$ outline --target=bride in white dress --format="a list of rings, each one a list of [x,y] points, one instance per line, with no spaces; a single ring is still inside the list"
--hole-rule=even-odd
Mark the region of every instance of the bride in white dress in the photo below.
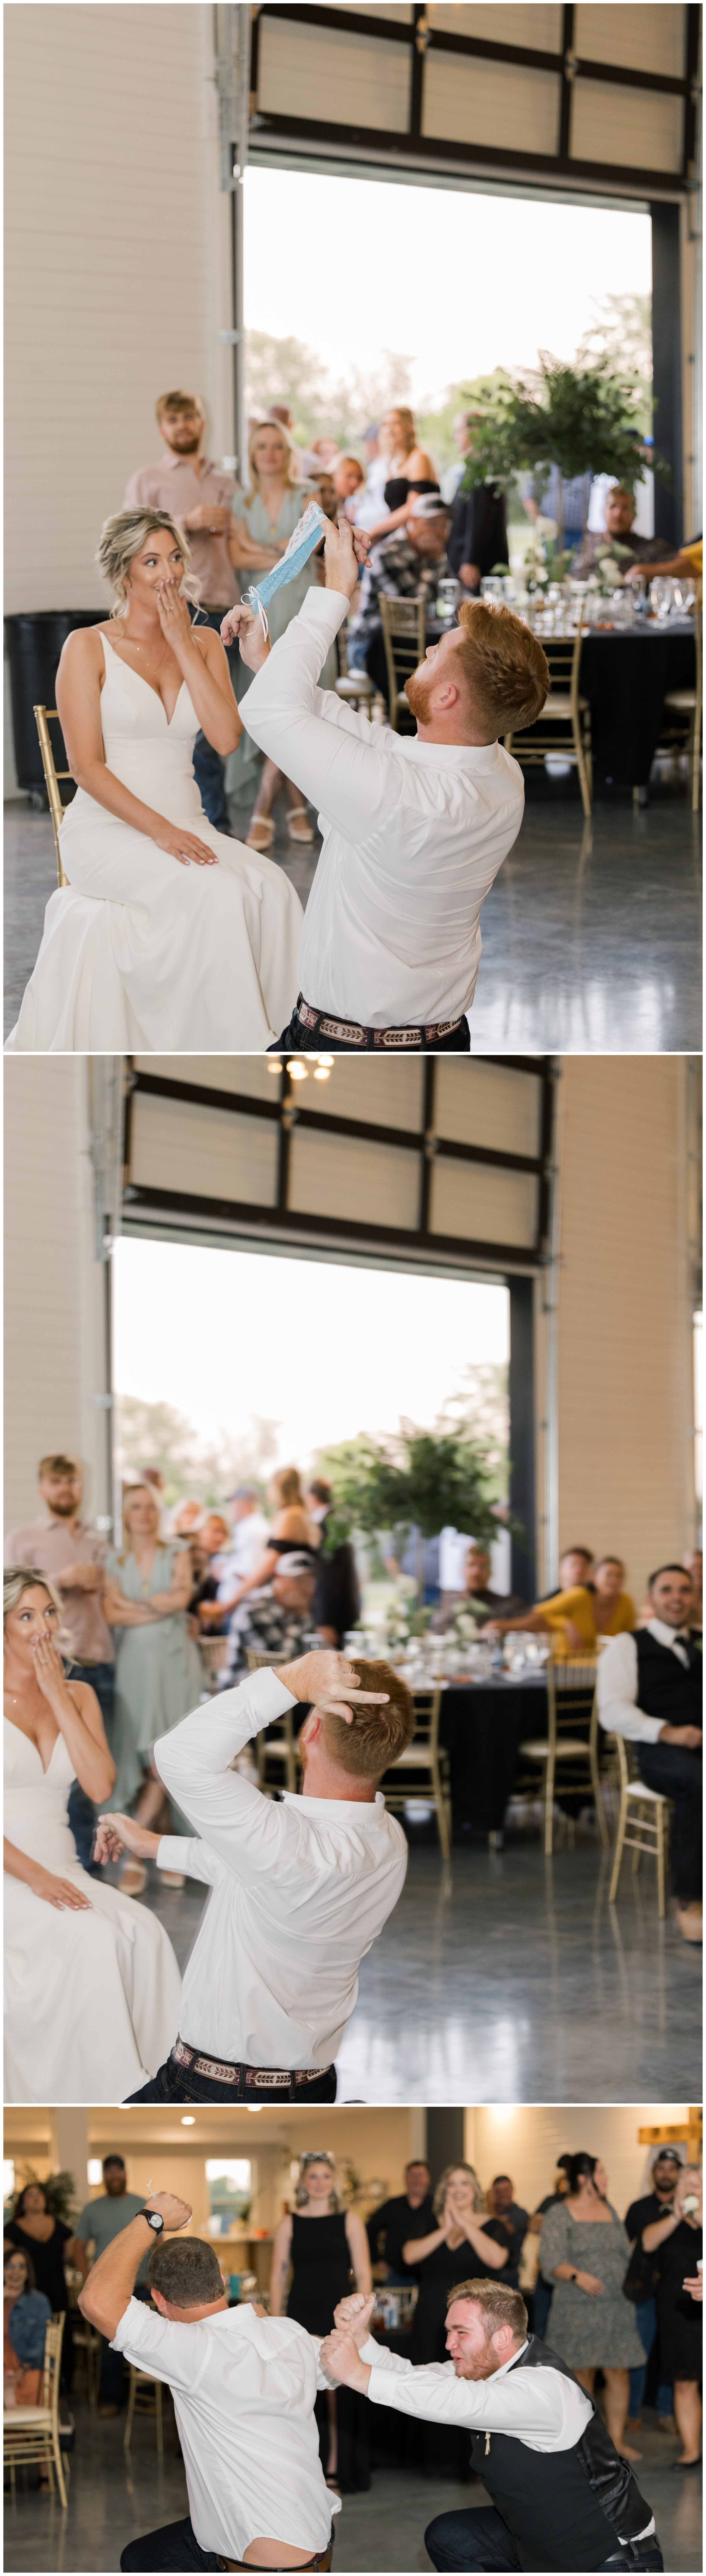
[[[191,764],[198,726],[223,757],[237,746],[242,729],[223,646],[215,632],[190,623],[185,587],[193,588],[187,542],[165,511],[138,509],[114,515],[104,526],[97,559],[116,596],[111,618],[70,634],[62,651],[55,690],[69,766],[78,787],[60,829],[62,863],[70,884],[49,899],[41,948],[7,1047],[11,1051],[265,1051],[291,1017],[298,990],[297,958],[302,912],[297,894],[278,865],[213,828],[204,815]]]
[[[181,1980],[174,1952],[161,1924],[147,1909],[88,1875],[79,1865],[66,1814],[73,1777],[97,1803],[109,1796],[115,1777],[97,1698],[88,1684],[68,1683],[55,1641],[61,1622],[61,1603],[47,1579],[34,1570],[5,1570],[4,1655],[6,2102],[116,2102],[154,2075],[170,2049],[179,2023]]]

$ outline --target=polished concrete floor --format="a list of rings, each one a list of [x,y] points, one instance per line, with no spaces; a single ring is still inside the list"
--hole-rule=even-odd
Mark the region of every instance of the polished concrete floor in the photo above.
[[[139,2535],[182,2517],[188,2508],[183,2467],[175,2449],[175,2427],[169,2413],[162,2464],[156,2459],[154,2426],[144,2419],[134,2427],[129,2463],[123,2451],[123,2422],[104,2423],[80,2403],[75,2409],[78,2436],[72,2458],[68,2511],[64,2514],[56,2499],[20,2492],[15,2507],[7,2506],[5,2521],[5,2569],[25,2576],[119,2569],[121,2549]],[[373,2470],[370,2491],[345,2498],[337,2522],[334,2564],[338,2576],[415,2574],[430,2567],[423,2536],[426,2525],[440,2512],[470,2510],[487,2502],[484,2489],[387,2467]],[[647,2409],[639,2439],[643,2457],[637,2472],[642,2491],[657,2521],[666,2569],[687,2576],[701,2568],[701,2475],[680,2476],[671,2466],[679,2448],[676,2438],[659,2434]]]
[[[636,1879],[625,1869],[618,1905],[607,1904],[613,1851],[601,1853],[588,1831],[545,1862],[536,1832],[517,1831],[497,1853],[483,1843],[455,1850],[448,1874],[432,1845],[413,1848],[401,1900],[361,1966],[359,2000],[338,2056],[338,2101],[436,2104],[700,2099],[701,2035],[701,1951],[684,1943],[670,1914],[659,1924],[653,1866],[647,1861]],[[183,1966],[204,1902],[195,1882],[181,1893],[159,1887],[151,1869],[145,1901],[156,1907]]]
[[[697,1049],[701,1046],[699,942],[701,817],[688,810],[684,782],[655,778],[647,808],[634,810],[629,797],[595,807],[591,822],[585,825],[580,803],[570,795],[538,797],[531,784],[521,833],[482,908],[483,953],[471,1023],[472,1051],[549,1052],[666,1052]],[[5,807],[6,948],[5,1035],[13,1024],[40,945],[45,903],[56,882],[51,819],[17,801]],[[310,852],[295,851],[288,839],[284,804],[279,799],[272,857],[284,867],[305,905],[320,845],[317,836]],[[233,808],[233,827],[244,836],[249,816]]]

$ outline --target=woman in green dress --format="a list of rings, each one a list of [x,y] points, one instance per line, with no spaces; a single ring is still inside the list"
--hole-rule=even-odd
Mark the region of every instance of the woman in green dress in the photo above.
[[[170,1817],[169,1802],[152,1760],[154,1743],[198,1704],[205,1684],[198,1649],[188,1630],[187,1608],[193,1585],[190,1550],[160,1543],[158,1504],[149,1486],[135,1486],[126,1494],[123,1507],[123,1549],[109,1553],[106,1566],[105,1616],[117,1635],[112,1752],[118,1767],[114,1791],[105,1811],[127,1811],[136,1797],[139,1823],[155,1827],[162,1808],[167,1811],[163,1831],[190,1834],[193,1829],[177,1810]],[[143,1865],[128,1858],[120,1882],[126,1892],[139,1895],[146,1881]]]
[[[260,574],[277,566],[306,507],[313,487],[294,480],[291,447],[286,432],[275,422],[263,422],[249,439],[249,489],[244,498],[242,516],[235,520],[230,550],[245,593]],[[264,854],[270,850],[276,829],[270,808],[283,782],[289,802],[288,829],[291,843],[311,845],[314,836],[300,789],[262,754],[245,729],[236,750],[226,762],[226,794],[242,805],[255,795],[246,845]],[[303,604],[308,590],[322,578],[314,555],[293,580],[274,593],[267,611],[270,640],[276,642]],[[335,686],[339,666],[334,646],[327,656],[319,682],[323,688]],[[239,659],[236,678],[236,694],[240,707],[254,676]]]

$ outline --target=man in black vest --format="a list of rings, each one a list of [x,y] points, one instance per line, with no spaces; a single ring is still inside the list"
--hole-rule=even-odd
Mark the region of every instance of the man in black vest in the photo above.
[[[600,1725],[635,1743],[639,1774],[645,1785],[672,1801],[671,1876],[678,1923],[684,1938],[692,1943],[702,1940],[702,1653],[689,1629],[694,1588],[683,1565],[663,1565],[647,1581],[652,1615],[643,1629],[611,1639],[599,1659],[597,1681]]]
[[[367,2331],[373,2302],[359,2294],[342,2302],[335,2312],[337,2331],[321,2345],[321,2363],[328,2376],[408,2415],[469,2429],[471,2465],[493,2500],[492,2507],[441,2515],[427,2528],[424,2545],[438,2570],[511,2569],[545,2571],[662,2570],[663,2562],[653,2518],[627,2461],[618,2454],[595,2406],[562,2359],[528,2332],[527,2312],[521,2294],[492,2281],[468,2281],[449,2292],[447,2339],[450,2362],[417,2367],[376,2344]]]

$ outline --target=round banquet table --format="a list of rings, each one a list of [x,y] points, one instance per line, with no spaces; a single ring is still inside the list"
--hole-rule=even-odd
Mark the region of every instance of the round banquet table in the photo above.
[[[646,786],[660,735],[665,696],[670,690],[694,687],[696,667],[693,622],[687,618],[660,625],[643,620],[628,629],[588,629],[583,642],[580,667],[580,691],[590,701],[593,767],[608,784],[629,787]],[[387,675],[384,644],[381,628],[370,638],[365,667],[386,699]],[[569,668],[573,649],[572,637],[548,638]],[[426,636],[430,643],[447,631],[446,624],[430,614],[426,620]]]
[[[479,1684],[444,1684],[440,1724],[440,1742],[450,1757],[453,1826],[465,1825],[494,1836],[502,1830],[506,1808],[513,1790],[520,1743],[527,1737],[546,1737],[548,1729],[548,1703],[545,1679],[540,1675],[500,1676]]]

